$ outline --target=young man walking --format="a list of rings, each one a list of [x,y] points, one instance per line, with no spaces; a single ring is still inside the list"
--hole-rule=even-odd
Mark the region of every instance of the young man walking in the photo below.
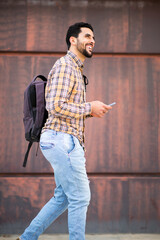
[[[68,218],[69,240],[85,240],[85,229],[87,208],[90,201],[90,188],[86,172],[84,152],[84,124],[85,118],[90,116],[97,117],[102,117],[112,108],[99,101],[86,102],[85,95],[85,86],[83,76],[83,63],[86,57],[88,58],[92,57],[92,54],[95,43],[93,28],[89,23],[82,23],[77,23],[69,27],[66,37],[68,51],[66,55],[58,60],[50,71],[46,88],[46,107],[48,111],[48,118],[42,132],[40,142],[40,147],[44,156],[50,163],[54,171],[56,186],[54,195],[41,210],[21,236],[20,240],[34,240],[38,239],[39,235],[43,233],[53,221],[67,209],[68,209]]]

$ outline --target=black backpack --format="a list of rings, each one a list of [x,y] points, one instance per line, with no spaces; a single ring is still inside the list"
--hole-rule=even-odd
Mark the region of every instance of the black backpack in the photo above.
[[[27,162],[29,152],[33,142],[39,142],[42,128],[44,125],[48,116],[48,113],[45,107],[45,88],[47,81],[46,77],[42,75],[36,75],[32,81],[26,89],[24,93],[24,111],[23,109],[24,116],[23,120],[25,131],[25,139],[29,142],[27,151],[24,158],[23,167],[25,167]]]

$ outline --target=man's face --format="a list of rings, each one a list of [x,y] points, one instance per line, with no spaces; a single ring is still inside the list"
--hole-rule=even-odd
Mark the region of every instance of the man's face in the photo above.
[[[92,57],[94,45],[95,45],[95,40],[94,35],[91,29],[87,28],[81,28],[81,31],[78,36],[77,41],[77,50],[86,57],[90,58],[91,57]]]

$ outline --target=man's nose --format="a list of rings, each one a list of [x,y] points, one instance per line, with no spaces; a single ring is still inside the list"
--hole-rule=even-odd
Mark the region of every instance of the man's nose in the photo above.
[[[94,47],[95,44],[95,40],[96,39],[92,38],[92,43]]]

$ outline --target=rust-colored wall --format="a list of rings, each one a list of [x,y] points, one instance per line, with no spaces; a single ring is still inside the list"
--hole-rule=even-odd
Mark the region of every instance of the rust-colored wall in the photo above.
[[[1,119],[0,132],[0,233],[21,233],[43,205],[53,195],[54,187],[54,179],[51,168],[39,150],[37,158],[35,154],[37,146],[32,148],[28,161],[27,167],[23,169],[22,164],[27,145],[24,138],[23,120],[23,94],[26,87],[36,73],[47,75],[55,61],[66,52],[65,36],[68,26],[78,21],[87,21],[93,25],[95,31],[96,43],[94,58],[85,60],[85,73],[89,79],[89,85],[87,89],[87,100],[99,100],[109,103],[116,101],[117,103],[109,113],[102,119],[92,119],[86,120],[86,144],[87,172],[91,182],[92,200],[88,212],[87,232],[151,232],[155,233],[160,232],[160,160],[159,156],[160,148],[160,138],[159,115],[160,103],[159,98],[160,94],[160,30],[159,26],[160,18],[160,5],[159,1],[59,1],[44,0],[30,1],[0,1],[0,115]],[[67,217],[65,212],[55,224],[49,228],[47,232],[67,232]]]

